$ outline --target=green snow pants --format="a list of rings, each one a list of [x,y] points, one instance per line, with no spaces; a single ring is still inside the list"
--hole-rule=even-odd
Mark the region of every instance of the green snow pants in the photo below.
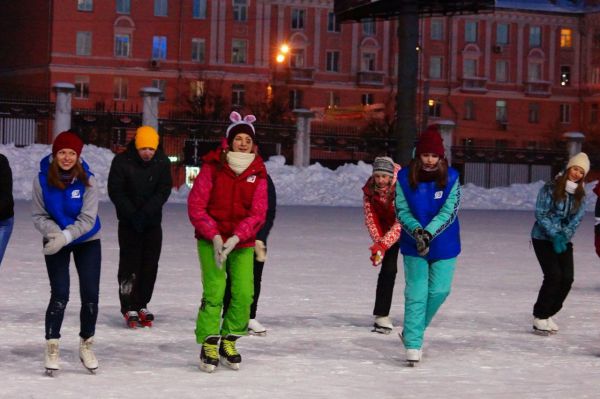
[[[234,249],[229,255],[222,268],[217,267],[215,263],[213,246],[211,242],[202,239],[197,241],[199,258],[201,267],[203,291],[202,302],[198,312],[195,334],[197,343],[202,344],[207,336],[225,336],[230,334],[238,336],[247,335],[247,327],[249,319],[250,307],[253,301],[253,270],[254,248],[246,248]],[[231,301],[227,311],[224,315],[221,323],[223,304],[227,275],[229,275],[231,286]]]
[[[423,342],[424,333],[434,316],[449,294],[456,264],[456,258],[433,261],[429,261],[420,257],[404,256],[405,290],[405,305],[403,335],[404,346],[408,349],[421,349]]]

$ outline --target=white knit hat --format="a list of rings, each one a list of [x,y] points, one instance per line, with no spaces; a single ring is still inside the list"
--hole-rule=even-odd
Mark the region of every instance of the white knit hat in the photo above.
[[[582,152],[580,152],[569,159],[568,163],[566,167],[567,171],[570,167],[574,166],[578,166],[584,170],[584,176],[587,175],[590,169],[590,161],[586,153]]]

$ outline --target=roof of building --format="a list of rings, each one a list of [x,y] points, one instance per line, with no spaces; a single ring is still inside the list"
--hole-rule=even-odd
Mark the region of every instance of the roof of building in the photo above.
[[[581,14],[588,12],[600,11],[600,6],[598,1],[572,0],[527,0],[523,1],[505,0],[496,0],[496,9],[512,9],[536,11],[569,14]]]

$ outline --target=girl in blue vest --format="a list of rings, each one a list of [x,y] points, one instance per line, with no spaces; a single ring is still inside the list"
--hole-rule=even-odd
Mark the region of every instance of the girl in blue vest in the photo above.
[[[585,200],[584,177],[589,172],[590,164],[588,156],[584,153],[578,153],[569,160],[565,172],[543,186],[538,193],[535,212],[536,221],[531,232],[533,247],[543,273],[543,282],[533,309],[533,326],[534,332],[544,335],[558,332],[558,326],[552,318],[561,308],[571,288],[574,277],[573,247],[570,241],[580,223],[585,211]]]
[[[459,175],[455,169],[449,167],[444,155],[443,141],[436,126],[432,126],[422,133],[416,146],[415,155],[407,167],[399,171],[396,192],[396,214],[402,228],[400,239],[400,248],[404,261],[405,283],[405,310],[403,331],[401,335],[406,351],[406,360],[413,363],[421,360],[424,331],[450,292],[457,256],[460,252],[459,222],[457,216],[460,200],[460,190]]]
[[[33,182],[32,205],[32,216],[35,227],[43,236],[45,261],[50,282],[51,294],[45,317],[45,331],[46,345],[45,366],[48,372],[60,369],[59,358],[59,345],[60,331],[67,303],[69,299],[69,270],[70,258],[72,253],[79,278],[81,304],[80,315],[80,339],[79,356],[84,366],[91,371],[97,369],[98,363],[92,349],[93,340],[98,311],[98,303],[101,255],[100,236],[100,221],[97,214],[98,206],[98,190],[97,183],[87,164],[80,157],[84,142],[73,132],[62,132],[55,138],[52,148],[52,153],[41,160],[39,173]]]

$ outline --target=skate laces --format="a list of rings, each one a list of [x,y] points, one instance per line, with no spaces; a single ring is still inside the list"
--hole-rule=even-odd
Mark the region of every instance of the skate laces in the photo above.
[[[223,339],[222,342],[222,347],[227,356],[235,356],[239,355],[239,354],[236,349],[235,345],[236,341],[234,340]]]
[[[206,342],[203,343],[203,348],[207,358],[217,358],[218,360],[218,346],[217,344],[213,344]]]

